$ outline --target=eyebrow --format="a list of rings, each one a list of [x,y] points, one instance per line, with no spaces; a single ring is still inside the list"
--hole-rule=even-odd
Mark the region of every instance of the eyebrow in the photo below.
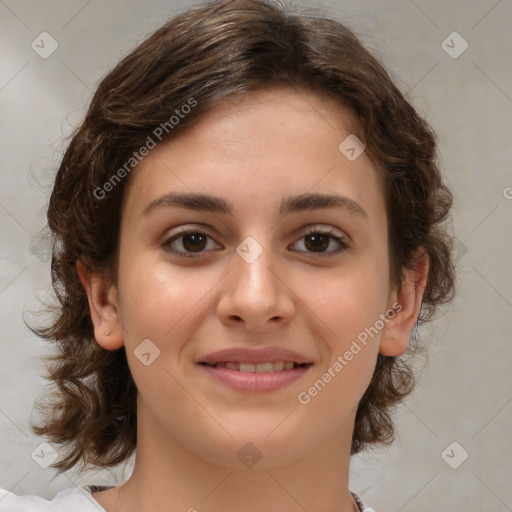
[[[161,196],[150,202],[144,209],[141,216],[144,216],[156,209],[164,207],[177,207],[190,210],[224,214],[232,216],[235,209],[232,203],[222,198],[206,194],[198,193],[176,193],[172,192]],[[334,194],[306,193],[301,195],[291,196],[284,199],[281,203],[279,209],[279,214],[284,215],[294,213],[338,207],[344,208],[347,212],[355,214],[368,221],[368,215],[361,205],[355,201],[345,196]]]

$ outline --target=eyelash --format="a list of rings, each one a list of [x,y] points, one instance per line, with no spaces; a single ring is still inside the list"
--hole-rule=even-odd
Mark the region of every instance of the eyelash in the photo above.
[[[308,251],[298,251],[301,252],[305,252],[322,257],[326,257],[341,253],[351,248],[346,238],[341,236],[332,235],[334,229],[322,229],[315,227],[309,227],[302,231],[299,240],[310,235],[321,235],[328,236],[340,244],[340,246],[337,250],[322,253],[322,252],[317,253]],[[196,253],[184,253],[171,248],[170,247],[174,241],[188,234],[197,234],[206,236],[211,238],[208,234],[196,228],[179,228],[177,232],[163,243],[162,247],[168,251],[182,258],[195,258],[200,256],[204,251]]]

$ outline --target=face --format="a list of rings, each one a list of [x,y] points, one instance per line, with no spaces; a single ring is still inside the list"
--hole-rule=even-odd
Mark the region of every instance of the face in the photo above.
[[[226,100],[204,115],[198,123],[150,151],[131,176],[123,199],[118,278],[113,303],[131,371],[138,389],[138,421],[142,434],[166,447],[179,446],[209,460],[240,468],[237,452],[250,441],[263,454],[262,465],[291,460],[336,440],[351,438],[357,404],[369,384],[384,334],[395,321],[390,310],[397,297],[390,282],[387,227],[384,193],[376,170],[364,152],[353,161],[337,148],[351,132],[349,114],[337,103],[312,93],[273,88]],[[212,196],[216,201],[201,208],[201,199],[180,203],[178,194]],[[337,203],[311,198],[311,194],[341,197]]]

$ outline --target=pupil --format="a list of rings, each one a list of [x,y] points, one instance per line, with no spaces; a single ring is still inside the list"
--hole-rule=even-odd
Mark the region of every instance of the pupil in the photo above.
[[[328,237],[324,235],[320,235],[316,234],[318,235],[308,235],[305,240],[311,240],[313,241],[312,246],[314,248],[320,248],[324,250],[328,247]],[[308,243],[306,241],[306,245],[308,249],[310,248]],[[323,240],[324,243],[322,243],[322,238]]]
[[[183,237],[183,245],[186,250],[191,250],[193,251],[198,249],[200,250],[204,248],[205,237],[201,234],[195,233],[197,234],[188,234]],[[186,242],[192,240],[192,245]]]

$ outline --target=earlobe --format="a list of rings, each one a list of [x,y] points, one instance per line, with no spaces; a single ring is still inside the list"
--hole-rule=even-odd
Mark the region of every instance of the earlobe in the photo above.
[[[413,269],[403,269],[404,278],[398,290],[394,295],[395,303],[400,306],[394,308],[396,312],[395,316],[389,320],[382,330],[379,351],[382,355],[391,356],[399,356],[405,353],[409,347],[410,337],[417,322],[427,281],[429,262],[427,253],[423,251],[417,258]]]
[[[119,320],[117,293],[115,286],[109,283],[105,276],[94,272],[84,262],[79,260],[76,265],[77,271],[87,295],[91,317],[94,327],[95,338],[99,345],[108,350],[115,350],[121,347],[124,343],[122,329]]]

